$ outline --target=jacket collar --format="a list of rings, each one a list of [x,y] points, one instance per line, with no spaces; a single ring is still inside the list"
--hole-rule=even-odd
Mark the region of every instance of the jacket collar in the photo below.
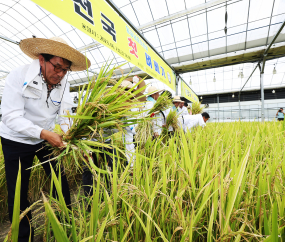
[[[40,99],[42,94],[42,89],[43,85],[45,85],[42,79],[40,71],[40,64],[38,58],[31,63],[25,76],[24,85],[23,83],[22,92],[22,96],[27,98],[36,99]],[[65,77],[60,81],[61,86],[58,87],[60,90],[62,96],[64,89],[66,82],[66,77]]]
[[[154,103],[157,101],[150,96],[148,96],[147,99],[147,101],[152,101]]]

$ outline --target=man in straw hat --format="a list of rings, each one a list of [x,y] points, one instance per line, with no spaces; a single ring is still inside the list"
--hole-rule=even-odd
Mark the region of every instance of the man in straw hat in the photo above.
[[[179,109],[179,105],[182,103],[184,103],[184,100],[183,102],[179,96],[174,96],[173,101],[172,100],[174,107],[173,105],[173,110],[176,110],[180,115],[181,113]]]
[[[147,92],[149,95],[147,98],[148,103],[147,101],[146,109],[149,110],[153,107],[160,95],[160,91],[161,92],[164,90],[160,90],[153,86],[152,86],[148,88]],[[162,125],[163,125],[161,113],[160,112],[156,114],[152,114],[151,117],[157,118],[153,120],[153,135],[154,137],[158,137],[161,133],[162,129]]]
[[[58,169],[55,161],[45,162],[52,158],[51,152],[46,145],[48,142],[51,146],[58,147],[62,147],[63,145],[61,136],[53,132],[55,120],[57,116],[63,132],[68,130],[68,119],[61,117],[67,109],[72,108],[72,100],[69,93],[69,84],[65,75],[70,71],[82,71],[90,66],[90,61],[82,54],[70,46],[62,39],[57,37],[50,38],[52,39],[33,38],[25,39],[20,42],[20,47],[23,52],[34,60],[31,64],[18,67],[10,72],[7,78],[2,99],[2,121],[0,124],[0,132],[2,147],[4,155],[6,175],[8,191],[8,203],[9,217],[12,222],[13,208],[17,175],[19,168],[19,160],[21,164],[21,181],[20,210],[24,211],[29,205],[27,196],[29,181],[33,160],[36,155],[43,164],[42,165],[48,177],[51,175],[50,164],[58,175]],[[31,242],[33,239],[33,231],[30,230],[31,211],[20,221],[18,242],[29,241],[30,233],[32,234]],[[70,206],[70,194],[66,177],[63,172],[61,176],[62,192],[67,205]]]

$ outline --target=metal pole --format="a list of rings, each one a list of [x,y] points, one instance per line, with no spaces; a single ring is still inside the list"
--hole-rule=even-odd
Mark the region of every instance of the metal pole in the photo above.
[[[177,74],[176,79],[176,85],[175,83],[176,87],[176,96],[178,96],[178,90],[179,78],[180,78]]]
[[[266,59],[266,54],[263,59],[263,61],[260,74],[260,78],[261,94],[261,119],[263,123],[265,121],[265,117],[264,102],[264,71]]]
[[[0,39],[2,39],[9,42],[19,45],[20,43],[11,39],[4,36],[0,35]]]
[[[218,107],[218,123],[219,121],[219,95],[217,95],[217,99]]]
[[[279,35],[283,29],[285,25],[285,19],[282,25],[281,25],[278,31],[275,36],[272,40],[268,47],[267,48],[264,53],[264,56],[266,56],[269,50]]]
[[[9,72],[2,70],[0,70],[0,72],[3,72],[9,74]]]
[[[240,95],[241,93],[239,91],[239,119],[241,122],[241,112],[240,99]]]
[[[254,69],[251,74],[248,78],[247,80],[239,92],[240,93],[243,89],[253,74],[258,66],[259,66],[259,62]]]

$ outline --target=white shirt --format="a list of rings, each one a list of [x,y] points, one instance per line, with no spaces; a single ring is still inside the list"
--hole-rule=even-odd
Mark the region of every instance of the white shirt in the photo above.
[[[196,114],[198,115],[192,115],[180,116],[179,118],[179,122],[185,132],[187,131],[187,129],[191,132],[192,129],[198,126],[205,127],[206,125],[201,114]]]
[[[153,118],[154,118],[153,123],[153,131],[154,133],[158,133],[160,135],[162,131],[162,125],[163,121],[162,120],[163,118],[160,112],[156,114],[155,114]],[[153,108],[154,104],[155,103],[151,101],[147,101],[146,104],[146,110],[149,110],[146,113],[151,109]]]
[[[0,124],[0,136],[13,141],[34,145],[43,141],[40,137],[41,131],[44,129],[51,131],[53,131],[55,124],[55,120],[58,114],[58,122],[65,133],[69,127],[69,119],[61,117],[60,115],[66,115],[66,110],[70,110],[73,105],[72,99],[69,92],[69,84],[65,78],[60,82],[61,86],[57,87],[52,90],[48,99],[49,108],[46,103],[47,95],[47,87],[40,74],[40,67],[39,60],[34,60],[31,64],[18,67],[10,72],[6,79],[5,87],[2,98],[2,121]]]
[[[186,107],[184,105],[181,110],[182,110],[181,116],[182,115],[189,115],[189,113]]]

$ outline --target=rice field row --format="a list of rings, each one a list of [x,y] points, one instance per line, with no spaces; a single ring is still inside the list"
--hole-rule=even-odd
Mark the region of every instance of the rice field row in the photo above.
[[[79,189],[73,200],[72,211],[68,210],[60,196],[58,200],[50,197],[48,192],[42,197],[46,211],[42,214],[46,222],[37,230],[44,234],[44,241],[103,241],[235,241],[285,241],[284,231],[285,221],[284,211],[285,205],[284,199],[285,185],[284,181],[285,171],[285,158],[284,154],[285,140],[285,128],[283,122],[236,122],[234,123],[210,123],[203,129],[199,128],[191,133],[178,132],[166,142],[158,139],[153,141],[149,140],[141,150],[138,145],[136,152],[136,161],[134,167],[124,167],[124,162],[122,158],[109,174],[112,184],[110,193],[107,191],[103,175],[94,170],[94,196],[90,199],[83,197]],[[0,200],[6,197],[3,163],[3,156],[0,161]],[[70,181],[77,171],[74,167],[74,162],[71,158],[64,161],[65,168],[70,172]],[[35,184],[31,189],[31,194],[37,194],[43,184]],[[0,201],[1,216],[6,213],[5,202]],[[32,179],[39,181],[43,173],[34,172]],[[38,166],[34,170],[41,170]]]

